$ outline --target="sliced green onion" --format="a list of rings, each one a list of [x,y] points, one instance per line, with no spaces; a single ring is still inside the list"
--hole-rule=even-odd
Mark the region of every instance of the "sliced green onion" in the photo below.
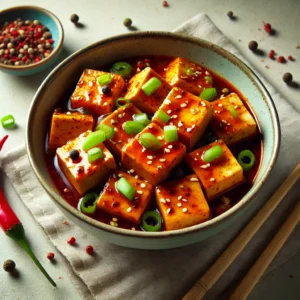
[[[116,100],[116,104],[117,108],[122,107],[126,107],[130,105],[130,100],[125,98],[119,98]]]
[[[237,113],[236,109],[231,105],[230,106],[229,104],[228,109],[233,117],[236,118],[238,114]]]
[[[147,114],[145,113],[141,113],[139,114],[134,114],[133,116],[133,120],[142,124],[145,126],[147,126],[151,122],[148,118]]]
[[[132,67],[129,63],[125,62],[118,62],[114,63],[111,69],[112,72],[121,75],[122,77],[126,77],[130,75],[132,71]]]
[[[169,126],[164,126],[164,138],[167,143],[171,142],[178,141],[177,127],[173,125],[167,125]]]
[[[85,140],[82,146],[82,148],[85,152],[86,151],[98,145],[104,141],[105,141],[105,134],[103,131],[99,130],[94,132],[93,132],[88,135]]]
[[[124,131],[128,134],[136,134],[143,130],[145,127],[144,125],[136,121],[125,121],[122,126]]]
[[[85,196],[81,198],[78,204],[77,209],[83,213],[88,214],[94,214],[96,210],[96,206],[98,197],[99,197],[97,193],[92,192],[85,195]]]
[[[141,226],[144,231],[152,232],[156,232],[160,230],[162,227],[162,218],[160,214],[156,211],[147,211],[147,212],[143,214],[141,221]]]
[[[134,197],[135,191],[134,187],[130,184],[126,178],[122,177],[116,183],[116,190],[124,196],[129,200],[132,201],[133,197]]]
[[[159,78],[153,77],[147,81],[142,87],[142,89],[147,96],[149,96],[159,88],[162,84],[162,82],[158,79]]]
[[[171,117],[161,109],[159,109],[155,114],[154,116],[158,118],[165,124],[171,119]]]
[[[152,134],[150,133],[145,133],[140,136],[139,141],[144,148],[155,151],[156,150],[160,149],[162,146],[161,142]]]
[[[112,82],[113,79],[111,74],[109,73],[101,75],[97,78],[97,81],[100,86],[104,86],[107,85]]]
[[[238,161],[241,166],[242,167],[244,171],[248,171],[254,166],[255,162],[255,156],[253,152],[249,150],[242,150],[238,155]]]
[[[204,77],[205,81],[211,82],[212,84],[212,80],[213,81],[211,76],[206,76]]]
[[[1,121],[3,128],[8,129],[8,128],[12,128],[15,124],[15,120],[13,116],[11,115],[7,115],[3,117],[2,116]]]
[[[200,95],[200,99],[201,98],[205,100],[210,101],[210,102],[215,100],[216,98],[217,100],[217,92],[216,88],[207,88],[205,89],[204,89]]]
[[[89,163],[90,163],[94,162],[103,157],[103,153],[101,149],[96,147],[97,148],[93,148],[88,151],[88,159]]]
[[[99,124],[96,128],[96,130],[100,130],[104,132],[105,134],[106,139],[112,139],[114,137],[115,133],[114,129],[111,127],[105,124]]]
[[[186,69],[186,73],[189,77],[190,76],[194,75],[194,71],[193,68],[188,68]]]
[[[203,160],[208,163],[218,158],[223,154],[223,150],[221,146],[219,145],[215,145],[217,146],[214,146],[205,151],[202,157]]]

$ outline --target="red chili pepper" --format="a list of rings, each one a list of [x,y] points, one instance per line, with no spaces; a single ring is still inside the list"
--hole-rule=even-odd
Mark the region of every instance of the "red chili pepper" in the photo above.
[[[40,270],[53,286],[57,286],[55,283],[42,266],[32,251],[26,239],[23,225],[22,224],[9,205],[2,190],[0,188],[0,226],[6,234],[8,236],[19,243],[20,246],[24,249]]]
[[[270,34],[272,33],[272,29],[271,24],[267,23],[264,23],[263,21],[265,31]]]
[[[5,135],[0,141],[0,150],[1,152],[3,145],[4,147],[4,144],[8,138],[8,135]]]
[[[290,54],[288,57],[288,60],[293,61],[294,59]]]

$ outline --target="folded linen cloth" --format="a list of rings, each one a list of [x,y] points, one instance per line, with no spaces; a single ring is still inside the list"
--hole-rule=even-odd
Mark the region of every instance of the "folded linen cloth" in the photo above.
[[[21,199],[44,230],[50,240],[65,258],[62,262],[70,273],[74,283],[84,299],[116,299],[157,300],[180,299],[201,275],[214,261],[243,227],[254,215],[280,183],[300,161],[300,140],[299,136],[300,116],[274,89],[261,78],[275,101],[280,117],[282,129],[282,142],[278,161],[269,179],[247,212],[239,222],[230,228],[200,243],[179,249],[159,251],[145,251],[123,248],[103,242],[89,235],[71,223],[67,225],[62,224],[65,218],[43,189],[37,180],[30,166],[24,145],[10,152],[2,159],[2,167],[9,178]],[[263,248],[295,202],[295,193],[300,186],[299,181],[297,186],[292,190],[277,210],[254,238],[246,249],[207,295],[207,299],[215,299],[249,267]],[[176,29],[175,31],[208,40],[226,49],[245,61],[235,48],[205,14],[200,14]],[[271,265],[268,271],[273,269],[300,251],[300,230],[298,226],[287,243]],[[91,257],[85,254],[81,245],[93,244],[97,255]],[[69,247],[65,241],[72,235],[76,236],[79,247]]]

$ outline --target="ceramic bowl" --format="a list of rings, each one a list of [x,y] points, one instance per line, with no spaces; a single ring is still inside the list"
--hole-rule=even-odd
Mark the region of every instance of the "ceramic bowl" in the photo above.
[[[240,60],[220,47],[203,40],[171,33],[159,32],[143,32],[122,35],[110,38],[91,45],[75,53],[66,59],[52,71],[40,87],[35,96],[29,112],[27,128],[27,149],[30,161],[37,177],[54,202],[66,215],[71,220],[86,231],[96,236],[100,239],[122,246],[145,249],[165,249],[183,246],[194,243],[206,238],[235,223],[247,208],[249,203],[256,200],[255,196],[266,180],[275,162],[279,150],[280,132],[279,120],[273,101],[264,86],[252,71]],[[57,106],[60,100],[69,98],[84,68],[100,69],[103,65],[126,58],[141,55],[155,55],[180,56],[202,64],[218,73],[230,81],[245,95],[256,114],[263,136],[264,149],[262,163],[258,175],[252,188],[239,203],[223,214],[204,223],[180,230],[151,233],[127,230],[107,225],[90,218],[69,205],[60,195],[52,184],[46,169],[44,158],[45,138],[53,109]]]
[[[55,63],[59,57],[59,54],[61,50],[64,38],[64,33],[62,25],[58,18],[52,13],[46,9],[35,6],[19,6],[10,8],[0,11],[0,28],[6,21],[13,21],[18,18],[22,18],[24,20],[37,20],[48,28],[52,34],[52,39],[54,40],[53,49],[50,55],[46,58],[37,63],[29,65],[16,66],[8,65],[0,63],[0,70],[11,75],[22,76],[30,75],[41,72]]]

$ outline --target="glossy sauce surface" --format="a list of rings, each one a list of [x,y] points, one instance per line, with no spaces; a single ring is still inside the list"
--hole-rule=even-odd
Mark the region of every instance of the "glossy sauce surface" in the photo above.
[[[252,151],[255,154],[256,160],[255,166],[248,172],[244,172],[245,179],[244,183],[210,202],[209,203],[212,213],[212,217],[219,215],[237,203],[249,190],[252,186],[260,166],[263,147],[262,135],[258,131],[258,134],[249,140],[236,144],[228,146],[232,153],[236,158],[240,151],[247,149]],[[80,198],[77,192],[67,182],[58,166],[55,162],[56,158],[55,154],[47,149],[47,137],[46,139],[46,150],[45,159],[48,171],[53,182],[59,192],[66,201],[71,205],[76,208]],[[151,68],[164,78],[167,72],[166,67],[174,57],[150,56],[148,57],[136,57],[125,60],[133,66],[132,75],[150,64]],[[222,90],[226,88],[230,93],[234,92],[239,96],[258,124],[255,116],[242,93],[235,88],[232,84],[211,70],[207,70],[207,76],[212,76],[213,80],[213,86],[217,89],[219,98],[222,94]],[[168,179],[172,180],[181,178],[191,173],[183,161],[179,166],[172,171]],[[110,224],[114,216],[102,211],[97,210],[93,218],[105,223]],[[199,142],[195,146],[192,151],[210,142],[215,141],[209,127],[206,132]],[[118,217],[118,226],[122,228],[140,230],[140,226],[122,219]],[[69,101],[67,104],[65,101],[60,103],[60,107],[66,111],[72,111]],[[157,209],[153,192],[152,200],[150,201],[149,208],[153,209]],[[115,156],[116,162],[120,170],[124,170],[121,165],[119,158]],[[126,85],[129,83],[127,78],[121,97],[126,93]],[[103,189],[103,185],[92,191],[100,193]],[[199,81],[199,85],[204,82],[202,76],[195,80]],[[147,155],[152,155],[145,151],[142,159],[147,159]],[[109,72],[110,65],[102,69]],[[205,74],[205,68],[201,65],[202,73]],[[181,108],[171,107],[175,110]],[[193,82],[192,77],[189,81]],[[227,202],[229,197],[230,203]],[[136,147],[140,147],[139,143]]]

